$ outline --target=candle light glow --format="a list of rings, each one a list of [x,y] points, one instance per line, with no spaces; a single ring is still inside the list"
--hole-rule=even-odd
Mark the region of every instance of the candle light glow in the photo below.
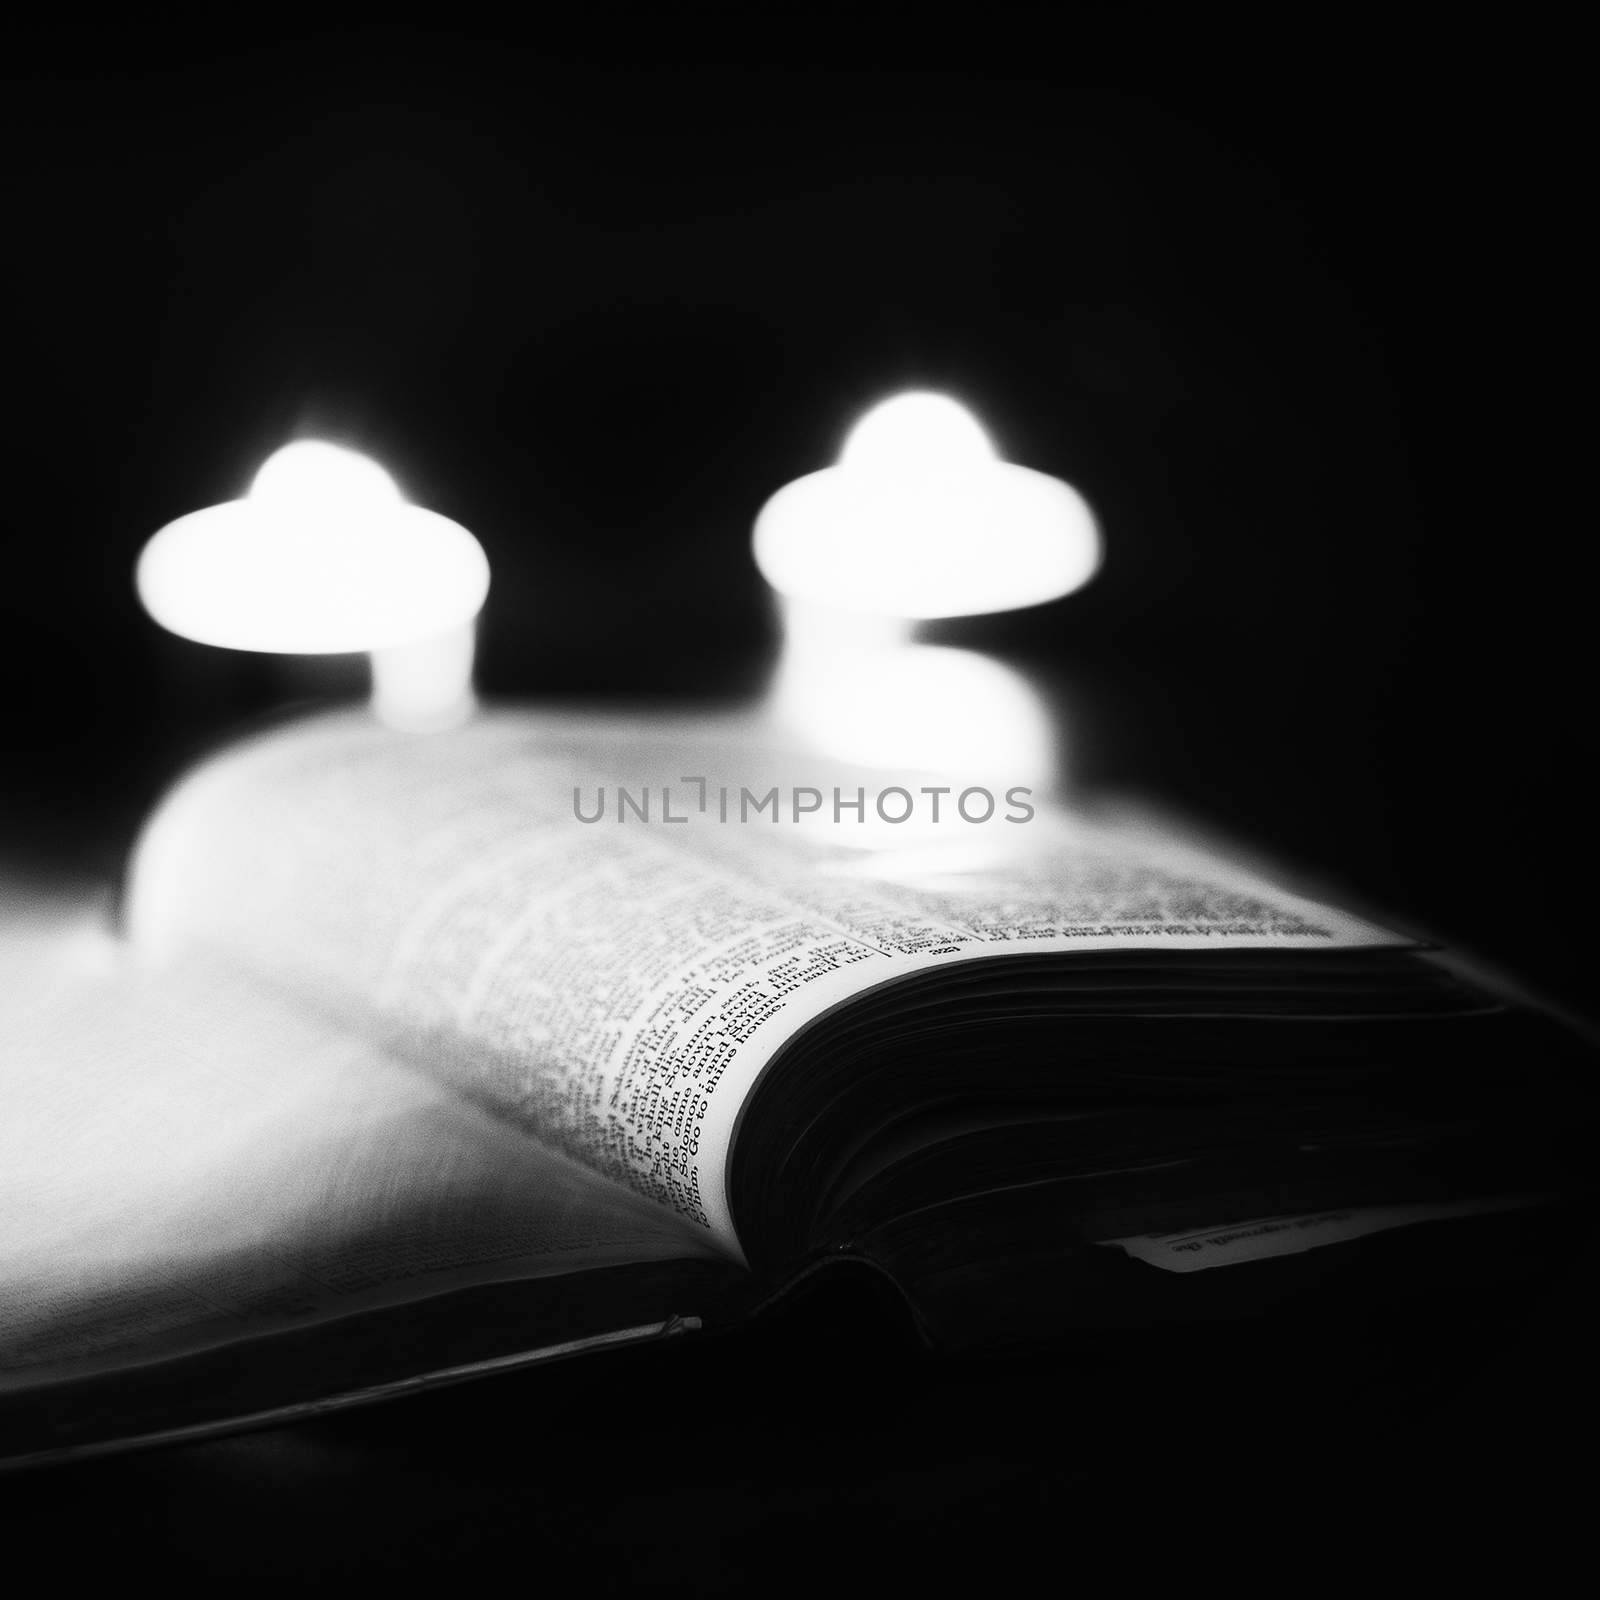
[[[779,596],[785,644],[772,692],[774,716],[802,744],[854,761],[978,775],[1049,790],[1060,777],[1054,715],[1024,676],[989,656],[916,642],[917,621],[1014,610],[1056,599],[1086,584],[1101,563],[1101,541],[1093,515],[1078,492],[1054,477],[1005,462],[976,417],[948,396],[918,392],[897,395],[870,410],[851,430],[836,466],[801,477],[773,494],[757,518],[753,543],[758,568]]]
[[[360,454],[318,441],[299,441],[278,451],[260,468],[247,497],[182,516],[154,535],[141,554],[135,578],[141,601],[157,623],[183,637],[226,648],[284,654],[373,652],[374,708],[383,719],[400,726],[432,726],[459,720],[470,710],[473,626],[487,593],[490,572],[482,546],[464,527],[405,501],[385,469]]]
[[[773,588],[789,598],[907,620],[967,616],[1010,610],[1058,598],[1086,584],[1100,563],[1100,537],[1091,511],[1078,493],[1059,479],[1002,461],[976,419],[948,396],[914,393],[894,397],[866,414],[850,433],[837,466],[807,475],[781,488],[764,506],[755,525],[754,548],[757,565]]]

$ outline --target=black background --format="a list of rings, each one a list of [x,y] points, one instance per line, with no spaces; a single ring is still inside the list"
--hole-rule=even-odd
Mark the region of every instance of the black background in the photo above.
[[[537,15],[518,36],[396,28],[157,35],[45,27],[10,37],[5,139],[6,473],[0,518],[0,675],[11,703],[1,728],[0,864],[112,871],[146,805],[191,753],[286,692],[265,664],[163,638],[136,606],[130,568],[143,539],[172,516],[240,493],[262,457],[297,431],[340,437],[385,461],[411,497],[472,527],[494,565],[479,681],[493,694],[606,698],[738,696],[758,686],[776,640],[748,547],[751,518],[776,486],[830,461],[855,413],[897,386],[945,387],[977,407],[1009,458],[1070,479],[1102,516],[1108,565],[1083,594],[1024,615],[947,631],[1011,653],[1063,688],[1077,778],[1146,788],[1492,958],[1593,1014],[1592,636],[1575,245],[1585,194],[1570,40],[1501,25],[1436,32],[1330,12],[1225,31],[1154,14],[976,8],[963,12],[597,10],[583,27]]]

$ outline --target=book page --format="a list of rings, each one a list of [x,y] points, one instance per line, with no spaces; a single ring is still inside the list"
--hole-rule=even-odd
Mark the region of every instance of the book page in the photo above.
[[[192,962],[159,976],[126,970],[126,949],[107,932],[84,925],[25,950],[0,949],[0,1391],[164,1357],[473,1284],[546,1276],[595,1267],[711,1255],[697,1231],[509,1129],[349,1031]]]
[[[696,742],[693,729],[504,713],[453,734],[401,737],[354,718],[330,718],[260,738],[201,769],[161,810],[140,849],[130,906],[132,936],[150,961],[172,961],[199,945],[278,976],[295,991],[368,1016],[390,1050],[455,1084],[506,1119],[702,1228],[742,1260],[724,1186],[738,1111],[768,1060],[804,1022],[869,987],[930,966],[1020,952],[1102,949],[1322,948],[1406,942],[1359,920],[1296,898],[1145,829],[1116,830],[1035,807],[1022,823],[945,824],[907,831],[854,811],[819,818],[798,769],[729,728]],[[772,790],[775,803],[752,814],[742,798]]]
[[[1431,1222],[1450,1221],[1537,1204],[1542,1196],[1513,1195],[1466,1200],[1355,1207],[1242,1219],[1209,1228],[1104,1241],[1103,1248],[1119,1248],[1130,1257],[1169,1272],[1188,1273],[1295,1254],[1396,1229]]]

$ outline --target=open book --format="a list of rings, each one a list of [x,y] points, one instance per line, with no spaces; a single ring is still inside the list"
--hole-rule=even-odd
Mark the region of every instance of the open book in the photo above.
[[[1294,894],[1148,825],[1056,810],[1030,797],[809,765],[707,725],[497,712],[454,734],[405,737],[341,714],[262,734],[200,766],[161,806],[137,847],[122,908],[123,939],[7,998],[0,1108],[0,1454],[16,1459],[225,1425],[590,1348],[733,1323],[835,1260],[865,1263],[891,1277],[930,1340],[959,1346],[1044,1334],[1096,1303],[1182,1294],[1195,1269],[1539,1199],[1560,1186],[1544,1125],[1518,1127],[1504,1089],[1574,1052],[1560,1028],[1487,990],[1415,941]]]

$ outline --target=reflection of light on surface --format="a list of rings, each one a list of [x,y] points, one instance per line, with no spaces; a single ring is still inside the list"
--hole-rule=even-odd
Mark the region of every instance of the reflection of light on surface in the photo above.
[[[1020,673],[996,659],[971,651],[906,642],[903,623],[793,605],[785,607],[787,643],[773,691],[772,714],[792,739],[831,758],[870,767],[956,775],[1003,789],[1020,784],[1045,794],[1057,783],[1057,741],[1053,715],[1036,689]],[[927,819],[920,817],[912,824],[892,826],[889,831],[903,841]],[[838,831],[855,836],[854,824]]]
[[[917,394],[897,397],[867,414],[849,436],[839,465],[798,479],[778,491],[761,510],[755,529],[755,560],[769,583],[785,597],[904,618],[971,616],[1042,603],[1081,588],[1100,565],[1100,541],[1093,515],[1077,492],[1058,479],[998,460],[976,419],[947,397]]]
[[[842,759],[891,767],[988,775],[1001,781],[1040,782],[1050,770],[1052,741],[1049,720],[1037,694],[1019,673],[989,656],[939,646],[915,645],[876,653],[853,663],[850,671],[820,677],[799,713],[816,717],[817,732]]]
[[[435,726],[459,720],[471,707],[472,624],[488,592],[487,558],[477,540],[457,523],[405,502],[387,472],[364,456],[318,441],[301,441],[281,449],[262,466],[247,498],[192,513],[162,528],[147,545],[138,562],[137,583],[143,605],[161,625],[186,638],[229,648],[287,654],[373,652],[374,704],[380,716],[401,726]]]
[[[820,752],[877,766],[985,774],[1002,782],[1050,789],[1058,779],[1052,714],[1025,678],[996,661],[967,652],[912,644],[916,620],[1002,612],[1059,598],[1085,584],[1099,566],[1101,542],[1090,508],[1072,488],[1052,477],[1004,462],[973,414],[948,396],[910,392],[883,402],[859,420],[845,442],[838,465],[791,482],[768,500],[755,523],[754,548],[758,567],[780,597],[784,622],[783,654],[773,689],[773,712],[789,733]]]

